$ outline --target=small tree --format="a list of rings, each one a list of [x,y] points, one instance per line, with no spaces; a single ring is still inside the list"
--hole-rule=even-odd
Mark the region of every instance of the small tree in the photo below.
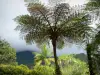
[[[0,38],[0,64],[16,64],[16,53],[15,49],[11,47],[9,43],[4,40],[1,40]]]
[[[92,42],[90,44],[88,44],[86,50],[87,50],[87,56],[88,56],[88,64],[89,64],[90,75],[95,75],[96,73],[94,72],[94,68],[93,67],[95,62],[96,62],[94,59],[94,58],[93,58],[95,53],[98,53],[98,45],[99,45],[99,43],[100,43],[99,38],[100,38],[99,34],[100,35],[100,32],[99,32],[95,35],[95,37],[92,39]],[[92,18],[91,19],[92,19],[92,22],[95,22],[96,20],[98,20],[98,24],[100,19],[100,11],[99,10],[100,10],[100,0],[89,0],[89,2],[86,4],[86,8],[85,9],[86,11],[88,11]],[[99,29],[97,28],[97,29]],[[92,13],[92,14],[91,13]],[[100,31],[100,30],[99,30]],[[98,43],[99,42],[99,43]]]
[[[92,30],[90,26],[89,25],[90,22],[88,20],[88,16],[85,14],[81,14],[70,7],[69,4],[63,3],[57,5],[53,8],[50,8],[40,4],[29,4],[28,8],[27,6],[29,13],[30,11],[30,15],[23,15],[16,17],[15,21],[19,24],[16,29],[20,30],[20,31],[27,43],[31,43],[35,42],[41,44],[45,42],[46,43],[51,41],[51,42],[53,46],[54,55],[56,70],[55,68],[56,74],[57,75],[61,75],[60,69],[58,64],[58,60],[56,52],[56,48],[58,44],[59,45],[62,41],[62,44],[65,44],[66,42],[66,41],[71,43],[75,43],[80,42],[84,40],[85,40],[90,37],[91,31]]]
[[[89,44],[88,44],[86,49],[87,51],[88,63],[89,65],[90,75],[93,75],[100,74],[98,70],[100,70],[100,66],[98,65],[99,63],[98,59],[100,59],[100,53],[99,55],[100,50],[99,52],[100,39],[100,31],[99,31],[92,40],[93,41]]]
[[[34,56],[35,60],[35,64],[38,65],[50,65],[51,60],[54,60],[51,58],[53,54],[51,54],[53,53],[49,51],[49,47],[48,49],[47,46],[44,44],[41,48],[41,52],[40,53],[38,52],[33,52],[34,55],[35,53],[35,58]]]

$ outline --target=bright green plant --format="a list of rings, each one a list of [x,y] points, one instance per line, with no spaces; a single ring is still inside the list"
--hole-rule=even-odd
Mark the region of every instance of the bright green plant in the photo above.
[[[35,66],[34,69],[34,71],[40,72],[42,75],[54,75],[54,67],[44,66]]]
[[[81,61],[80,60],[73,57],[73,55],[63,55],[59,57],[59,63],[61,67],[62,73],[62,75],[89,75],[88,67],[86,63]]]
[[[0,75],[53,75],[54,71],[55,70],[51,67],[47,66],[35,66],[33,70],[29,70],[27,66],[23,65],[16,66],[10,65],[0,65]]]
[[[29,70],[29,69],[22,66],[18,66],[6,65],[0,65],[0,75],[27,75]]]
[[[35,65],[50,65],[50,63],[53,58],[51,58],[53,54],[52,53],[50,49],[48,48],[47,47],[45,43],[43,46],[42,44],[41,51],[42,52],[33,52],[34,55],[35,53],[35,58],[34,56],[35,61]]]

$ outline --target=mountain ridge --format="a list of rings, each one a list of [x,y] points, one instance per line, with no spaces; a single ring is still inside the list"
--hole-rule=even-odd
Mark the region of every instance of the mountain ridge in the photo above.
[[[32,66],[34,63],[34,55],[31,53],[36,51],[21,51],[16,53],[17,58],[16,62],[17,61],[19,65],[22,64],[29,66]],[[81,54],[73,54],[73,55],[75,58],[85,62],[87,62],[87,55],[83,53],[79,53]]]

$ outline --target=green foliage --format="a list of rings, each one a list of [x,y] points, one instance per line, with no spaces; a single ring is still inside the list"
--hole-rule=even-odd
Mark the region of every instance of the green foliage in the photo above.
[[[62,75],[89,75],[88,68],[87,64],[86,63],[79,60],[80,59],[76,59],[72,56],[74,55],[63,55],[59,57],[59,63],[61,67],[62,73]]]
[[[1,40],[0,38],[0,64],[14,64],[12,65],[17,64],[16,61],[16,53],[15,49],[11,47],[9,43],[4,40]]]
[[[95,20],[99,20],[100,16],[100,10],[99,12],[100,6],[100,1],[98,0],[89,0],[89,1],[86,5],[85,10],[89,12],[86,12],[90,15],[91,15],[92,22],[97,21]]]
[[[40,53],[38,52],[33,52],[34,55],[35,53],[35,58],[34,56],[35,60],[35,65],[50,65],[50,62],[51,58],[50,58],[52,55],[52,53],[49,48],[47,48],[46,44],[45,44],[41,46],[41,52]]]
[[[86,5],[86,10],[95,11],[93,10],[99,9],[100,5],[100,1],[98,0],[89,0],[89,1]]]
[[[37,70],[38,71],[30,70],[29,70],[27,66],[23,65],[18,66],[6,65],[0,65],[0,75],[44,75],[42,74]]]
[[[94,38],[93,38],[91,43],[88,44],[86,49],[87,51],[88,56],[88,60],[89,68],[91,72],[90,71],[91,74],[94,73],[98,75],[100,75],[100,71],[99,73],[100,68],[99,64],[100,64],[98,60],[99,60],[100,57],[98,56],[100,55],[99,50],[100,38],[99,40],[100,36],[100,30],[99,29],[100,25],[98,24],[97,25],[97,30],[96,28],[97,32],[98,33],[96,33]],[[95,23],[95,21],[99,21],[98,22],[99,24],[100,17],[100,10],[99,12],[100,8],[100,0],[89,0],[89,1],[86,5],[86,10],[89,11],[89,14],[92,14],[91,17],[93,23]]]
[[[28,71],[28,69],[24,68],[26,67],[18,66],[6,65],[0,65],[0,75],[27,75]]]
[[[89,75],[88,68],[83,65],[84,66],[77,65],[79,64],[73,64],[75,65],[71,65],[62,69],[62,73],[64,73],[61,75]],[[82,64],[81,63],[81,65],[82,65]],[[87,69],[86,70],[86,68],[87,68]]]
[[[0,65],[0,75],[9,75],[7,74],[12,75],[54,75],[55,71],[55,70],[54,66],[49,66],[43,65],[45,66],[41,65],[36,65],[32,68],[34,69],[29,70],[31,69],[28,69],[28,67],[24,65],[15,66],[9,65]],[[60,56],[59,59],[59,63],[61,67],[62,75],[89,75],[88,68],[86,63],[74,58],[72,55],[62,55],[64,56]]]
[[[73,12],[72,8],[68,5],[70,4],[62,3],[52,8],[55,9],[51,11],[53,12],[50,11],[52,10],[47,7],[41,4],[33,4],[32,6],[32,4],[28,6],[28,10],[30,13],[30,15],[21,15],[15,18],[15,20],[19,25],[15,28],[20,31],[20,32],[23,36],[23,37],[26,41],[27,43],[31,43],[35,42],[40,44],[46,42],[51,42],[49,41],[55,38],[56,38],[57,44],[61,42],[58,41],[61,41],[63,45],[67,39],[67,42],[77,42],[82,41],[87,39],[85,38],[89,38],[91,33],[91,27],[89,27],[90,21],[87,20],[89,20],[87,15],[85,14],[80,14],[80,12]]]
[[[41,74],[42,75],[53,75],[54,73],[54,68],[47,66],[36,66],[35,65],[34,70],[40,72]]]
[[[73,57],[73,55],[63,55],[59,57],[58,63],[59,62],[59,64],[61,68],[61,71],[62,71],[62,75],[89,75],[88,65],[85,62],[83,62],[78,59],[76,59]],[[53,66],[54,61],[53,62],[50,66],[47,66],[48,68],[47,70],[44,68],[43,67],[46,67],[46,66],[39,66],[38,65],[33,68],[36,69],[39,71],[43,72],[43,75],[44,73],[49,75],[49,73],[46,72],[50,72],[51,75],[52,75],[53,73],[56,73],[54,72],[54,66]],[[50,71],[47,71],[49,68],[51,68],[51,70]],[[53,70],[53,72],[51,72],[51,70]],[[42,70],[40,70],[41,68]],[[54,59],[53,60],[54,60]],[[43,69],[42,68],[43,68]],[[46,71],[45,71],[46,70]],[[52,74],[51,73],[52,73]]]
[[[98,31],[98,32],[95,36],[95,38],[93,38],[91,43],[87,45],[87,48],[86,48],[88,56],[88,59],[90,70],[92,69],[93,73],[97,74],[98,75],[100,74],[99,69],[100,71],[100,65],[99,67],[100,61],[99,63],[100,55],[99,51],[100,52],[99,50],[100,40],[100,31]]]
[[[73,57],[82,61],[87,62],[87,55],[83,53],[79,53],[81,54],[74,54]]]
[[[53,75],[54,70],[53,69],[52,67],[44,66],[36,66],[35,65],[34,70],[29,70],[28,67],[27,67],[24,65],[17,66],[7,65],[0,65],[0,75]]]

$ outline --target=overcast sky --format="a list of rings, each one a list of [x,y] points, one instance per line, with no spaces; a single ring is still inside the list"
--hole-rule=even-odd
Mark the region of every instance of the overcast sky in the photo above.
[[[35,46],[37,45],[27,45],[24,40],[21,39],[19,35],[19,32],[14,30],[17,25],[14,21],[13,19],[17,16],[20,15],[24,14],[28,14],[28,12],[24,2],[24,0],[0,0],[0,34],[1,38],[6,39],[11,45],[13,47],[18,51],[29,50],[35,50],[35,51],[39,49]],[[57,51],[58,54],[73,53],[81,53],[85,52],[82,48],[78,48],[75,46],[71,46],[73,47],[67,47],[66,49],[66,46],[63,50]],[[76,4],[82,5],[83,3],[84,5],[85,0],[68,0],[68,1],[70,4],[72,6]],[[46,3],[47,3],[47,0],[41,0]]]

